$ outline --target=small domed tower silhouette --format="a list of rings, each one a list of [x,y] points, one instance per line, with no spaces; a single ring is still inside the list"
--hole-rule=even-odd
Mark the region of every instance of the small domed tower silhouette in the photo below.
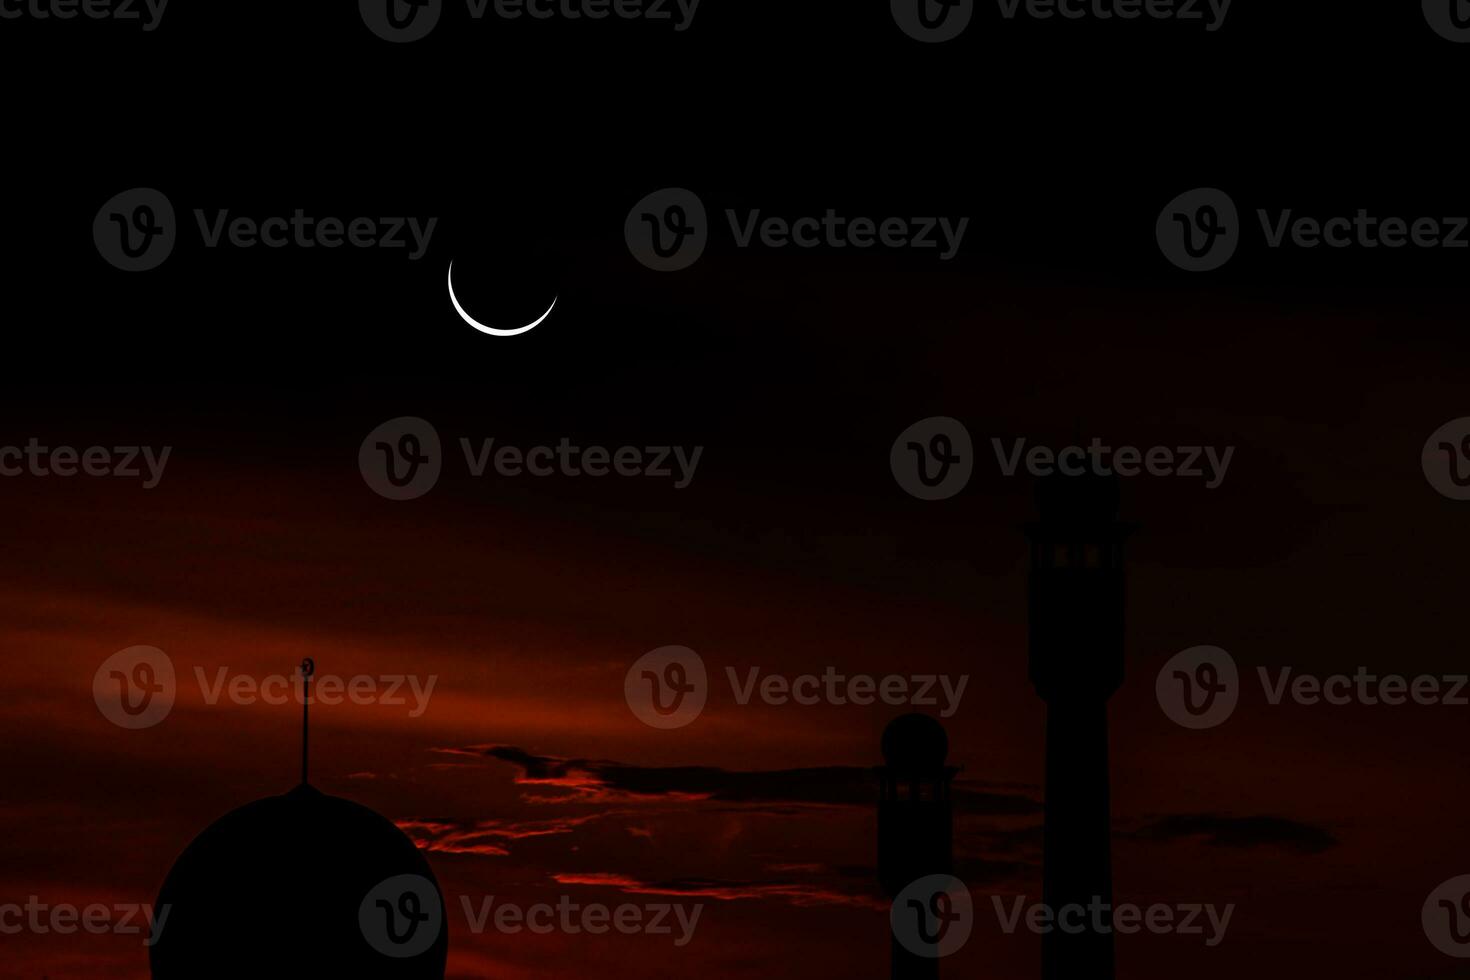
[[[252,802],[229,813],[202,831],[176,860],[161,889],[156,904],[161,925],[150,955],[152,980],[243,980],[346,977],[392,980],[444,980],[449,938],[444,903],[432,870],[413,842],[388,820],[360,804],[321,793],[306,782],[303,761],[303,782],[290,792]],[[310,661],[303,665],[303,694],[310,677]]]
[[[942,725],[932,717],[917,712],[898,717],[888,724],[880,742],[886,765],[876,768],[880,786],[878,822],[878,870],[881,887],[890,898],[896,898],[910,883],[930,875],[952,873],[952,833],[951,782],[958,769],[947,765],[948,737]],[[927,980],[938,976],[938,959],[917,956],[894,937],[891,944],[891,977],[895,980]]]

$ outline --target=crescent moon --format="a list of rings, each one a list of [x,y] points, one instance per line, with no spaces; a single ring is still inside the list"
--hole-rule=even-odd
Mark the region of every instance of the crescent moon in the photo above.
[[[551,305],[544,314],[532,322],[524,326],[512,329],[500,329],[487,326],[475,320],[467,313],[458,300],[455,293],[452,280],[452,260],[449,267],[448,286],[449,295],[455,309],[464,321],[476,330],[487,335],[507,337],[520,335],[529,332],[538,326],[549,317],[555,308],[559,297],[554,297]]]

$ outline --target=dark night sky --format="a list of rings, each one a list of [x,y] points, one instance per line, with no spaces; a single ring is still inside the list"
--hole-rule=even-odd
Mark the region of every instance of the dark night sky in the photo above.
[[[123,733],[99,716],[88,691],[98,663],[132,643],[160,646],[185,670],[285,673],[306,654],[340,674],[416,672],[441,678],[423,718],[379,706],[324,709],[315,721],[317,784],[382,811],[424,846],[448,899],[705,902],[699,934],[686,949],[653,938],[452,936],[451,976],[882,976],[885,918],[873,878],[873,812],[851,770],[873,765],[891,708],[741,706],[719,688],[698,723],[674,733],[645,728],[622,703],[623,672],[648,649],[687,644],[715,668],[969,674],[963,708],[947,722],[961,779],[955,850],[982,917],[945,976],[1036,977],[1040,942],[998,930],[988,896],[1038,895],[1043,711],[1026,678],[1024,522],[1033,517],[1030,480],[1000,476],[989,440],[1236,447],[1225,483],[1139,478],[1123,485],[1123,517],[1143,525],[1130,547],[1128,679],[1111,706],[1117,899],[1237,905],[1223,945],[1141,934],[1118,941],[1119,976],[1227,978],[1249,970],[1362,978],[1460,976],[1421,933],[1419,907],[1436,884],[1470,869],[1462,834],[1465,708],[1267,706],[1257,687],[1222,728],[1190,733],[1159,711],[1153,678],[1172,654],[1200,643],[1227,648],[1244,670],[1462,672],[1460,558],[1470,544],[1470,510],[1433,492],[1418,463],[1428,433],[1465,414],[1462,252],[1273,252],[1249,241],[1225,270],[1191,278],[1162,260],[1152,235],[1158,209],[1182,189],[1215,184],[1242,208],[1448,216],[1470,210],[1454,140],[1455,87],[1470,54],[1428,32],[1416,5],[1375,17],[1244,4],[1218,34],[1161,25],[1004,24],[986,11],[961,41],[922,49],[897,34],[885,10],[708,1],[695,30],[671,38],[644,25],[476,25],[397,50],[367,37],[351,8],[278,17],[244,5],[180,6],[162,30],[119,45],[103,26],[0,22],[0,65],[14,102],[3,307],[10,358],[0,401],[0,444],[171,445],[173,459],[157,490],[106,480],[1,478],[0,647],[0,900],[150,902],[171,861],[198,830],[239,803],[288,788],[295,774],[295,708],[210,706],[190,693],[161,728]],[[163,188],[180,211],[439,216],[441,228],[422,262],[378,254],[208,251],[187,237],[161,270],[126,277],[100,261],[87,230],[102,201],[139,184]],[[960,256],[735,249],[725,234],[690,271],[658,275],[633,262],[621,238],[624,215],[644,193],[674,184],[697,190],[711,211],[971,216]],[[423,500],[391,503],[369,492],[355,464],[364,435],[403,414],[430,419],[442,438],[705,447],[688,490],[634,480],[468,478],[457,464]],[[976,475],[958,498],[923,504],[894,485],[887,452],[900,430],[934,414],[963,420],[978,447]],[[13,976],[143,977],[147,959],[132,939],[0,935]],[[477,336],[453,315],[443,285],[451,258],[476,308],[520,311],[553,281],[563,304],[542,329],[510,341]]]

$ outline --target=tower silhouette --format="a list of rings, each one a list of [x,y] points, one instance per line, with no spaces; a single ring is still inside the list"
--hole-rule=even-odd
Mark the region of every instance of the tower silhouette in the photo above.
[[[1124,670],[1124,590],[1123,541],[1132,528],[1116,521],[1120,493],[1115,479],[1085,476],[1043,478],[1036,487],[1040,521],[1026,525],[1031,547],[1029,582],[1029,673],[1035,689],[1047,705],[1043,900],[1055,915],[1072,904],[1089,910],[1080,931],[1051,930],[1043,936],[1043,980],[1110,980],[1114,976],[1107,701],[1122,683]],[[1097,929],[1091,908],[1095,903],[1105,906]]]
[[[878,866],[880,883],[890,899],[895,899],[910,884],[928,875],[949,874],[952,869],[952,821],[950,783],[958,768],[945,766],[949,737],[940,723],[927,715],[912,713],[895,718],[884,730],[881,745],[886,764],[875,769],[881,783],[878,822]],[[931,980],[939,975],[937,958],[921,956],[907,948],[894,933],[891,937],[891,980]]]
[[[347,977],[413,980],[444,980],[449,935],[443,899],[431,869],[413,842],[388,820],[362,805],[322,793],[306,783],[305,727],[303,727],[303,782],[290,792],[252,802],[223,816],[195,837],[173,865],[155,901],[162,924],[149,956],[153,980],[242,980]],[[314,666],[308,660],[302,670],[304,695]]]

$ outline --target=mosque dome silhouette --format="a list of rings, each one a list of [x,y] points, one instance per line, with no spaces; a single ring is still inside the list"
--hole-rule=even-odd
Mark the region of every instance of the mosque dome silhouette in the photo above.
[[[358,803],[321,793],[304,781],[290,792],[249,803],[216,820],[187,846],[167,876],[154,905],[163,923],[149,956],[153,980],[175,980],[348,977],[393,980],[444,979],[449,935],[443,897],[430,867],[413,842],[388,820]]]

